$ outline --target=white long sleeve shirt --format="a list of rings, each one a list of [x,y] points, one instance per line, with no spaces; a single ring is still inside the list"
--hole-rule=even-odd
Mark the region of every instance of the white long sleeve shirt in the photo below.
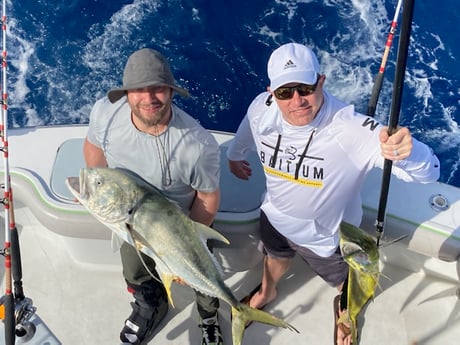
[[[255,146],[266,175],[266,193],[261,207],[274,227],[283,235],[298,245],[306,247],[323,257],[330,256],[336,250],[339,241],[338,232],[342,220],[358,226],[361,222],[362,212],[360,191],[367,173],[374,167],[383,167],[384,159],[381,154],[379,136],[381,125],[375,119],[356,113],[353,106],[347,105],[324,91],[324,104],[312,123],[305,126],[293,126],[284,121],[276,102],[266,105],[269,93],[265,92],[256,97],[250,106],[227,152],[227,158],[231,160],[244,160],[247,152]],[[413,138],[413,150],[406,160],[394,161],[392,173],[403,180],[425,183],[435,181],[439,178],[440,163],[429,147]]]

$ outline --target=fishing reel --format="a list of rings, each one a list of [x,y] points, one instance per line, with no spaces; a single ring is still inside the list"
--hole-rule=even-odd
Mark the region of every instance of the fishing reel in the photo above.
[[[23,342],[30,340],[35,334],[36,330],[36,326],[30,321],[32,317],[36,311],[36,307],[34,307],[31,299],[26,297],[20,299],[16,298],[14,303],[15,309],[14,313],[15,325],[15,336]],[[0,307],[2,310],[2,320],[7,316],[4,313],[4,308],[5,295],[0,297]]]
[[[26,297],[19,301],[15,301],[15,322],[16,320],[15,333],[16,337],[21,338],[23,342],[30,340],[35,334],[36,330],[36,326],[30,320],[35,313],[37,309],[33,304],[32,300]]]

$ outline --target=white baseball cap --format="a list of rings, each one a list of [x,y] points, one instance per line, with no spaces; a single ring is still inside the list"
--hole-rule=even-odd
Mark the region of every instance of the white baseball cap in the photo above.
[[[270,89],[273,91],[283,85],[294,82],[312,85],[316,83],[318,74],[320,74],[320,66],[317,58],[314,52],[309,48],[304,45],[295,43],[288,43],[274,50],[269,59],[267,69],[270,82]]]

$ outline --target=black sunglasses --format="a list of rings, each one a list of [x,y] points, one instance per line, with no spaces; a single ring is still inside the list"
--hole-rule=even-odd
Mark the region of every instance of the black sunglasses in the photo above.
[[[287,100],[292,98],[296,90],[299,94],[299,96],[307,96],[313,94],[316,90],[320,77],[320,75],[318,75],[316,83],[314,85],[304,84],[298,84],[294,86],[290,87],[284,86],[278,88],[273,92],[276,98],[280,100]]]

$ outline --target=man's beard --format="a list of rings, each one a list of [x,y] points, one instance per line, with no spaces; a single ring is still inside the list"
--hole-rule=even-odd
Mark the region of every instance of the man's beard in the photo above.
[[[155,116],[153,118],[149,117],[143,115],[142,111],[134,112],[133,111],[133,115],[145,126],[148,127],[152,127],[158,125],[163,119],[167,118],[171,110],[171,104],[170,102],[168,103],[163,103],[159,109],[155,112]]]

